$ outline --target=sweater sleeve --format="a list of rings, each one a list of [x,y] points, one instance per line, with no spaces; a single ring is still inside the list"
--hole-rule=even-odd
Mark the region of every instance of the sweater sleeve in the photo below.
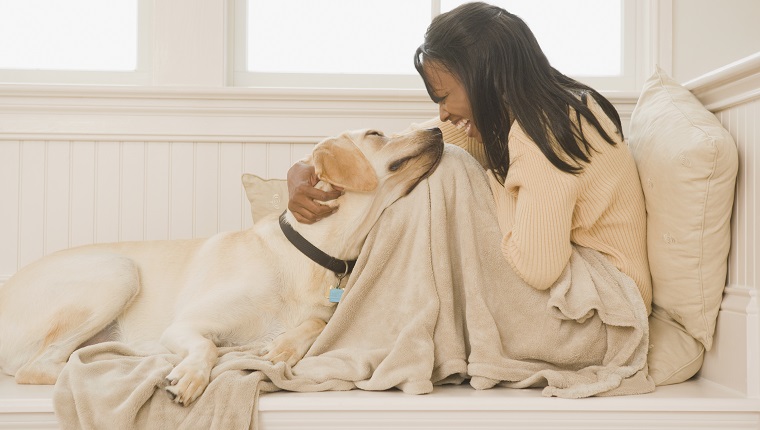
[[[515,197],[513,224],[511,229],[505,233],[502,242],[502,250],[507,260],[518,274],[529,284],[535,288],[542,290],[549,288],[558,279],[568,262],[572,252],[571,235],[573,212],[578,196],[579,183],[574,175],[560,171],[536,148],[526,148],[534,144],[527,142],[517,144],[523,147],[520,155],[513,158],[505,183],[505,189]]]
[[[495,202],[497,216],[501,233],[503,235],[512,230],[514,221],[516,198],[513,194],[506,190],[502,182],[501,184],[491,169],[486,171],[491,191]]]

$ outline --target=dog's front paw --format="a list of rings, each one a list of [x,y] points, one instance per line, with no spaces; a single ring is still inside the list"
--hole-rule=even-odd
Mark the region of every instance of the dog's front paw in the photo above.
[[[306,351],[301,351],[295,344],[278,338],[263,349],[264,354],[263,358],[273,363],[284,362],[290,366],[295,365],[304,356]]]
[[[304,321],[296,327],[286,331],[279,335],[265,348],[265,354],[263,358],[274,363],[284,362],[290,366],[294,365],[303,358],[317,337],[323,330],[326,325],[326,320],[315,318],[311,318]]]
[[[188,405],[194,401],[202,394],[209,382],[210,371],[201,366],[197,366],[183,361],[170,372],[166,379],[166,385],[164,389],[173,401],[184,406]]]

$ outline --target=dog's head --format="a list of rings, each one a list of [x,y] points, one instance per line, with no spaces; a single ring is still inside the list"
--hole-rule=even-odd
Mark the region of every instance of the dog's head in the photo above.
[[[405,134],[388,136],[381,132],[373,129],[348,131],[336,136],[325,139],[316,146],[313,152],[313,160],[317,175],[322,181],[349,191],[374,192],[381,189],[387,194],[393,194],[397,198],[406,195],[434,170],[441,158],[443,151],[443,141],[440,129],[433,129],[413,131]]]
[[[441,130],[435,129],[415,131],[401,135],[386,136],[377,130],[362,130],[350,131],[326,139],[316,145],[312,153],[312,162],[320,181],[316,186],[324,190],[339,186],[346,192],[338,199],[323,203],[331,206],[338,205],[340,210],[319,222],[312,224],[298,224],[291,215],[289,221],[310,242],[333,257],[348,260],[357,258],[369,231],[386,207],[410,192],[437,167],[443,154],[444,145]]]

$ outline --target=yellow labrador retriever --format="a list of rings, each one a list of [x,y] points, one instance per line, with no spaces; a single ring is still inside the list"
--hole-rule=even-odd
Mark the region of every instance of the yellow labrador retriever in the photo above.
[[[290,212],[263,220],[247,231],[221,233],[207,239],[152,241],[89,245],[53,253],[22,269],[0,288],[0,369],[24,384],[53,384],[72,352],[82,345],[105,340],[116,340],[130,343],[157,340],[184,359],[167,375],[166,389],[178,404],[189,405],[204,391],[217,358],[217,347],[264,342],[263,355],[269,360],[294,364],[302,358],[325,326],[336,305],[325,296],[350,269],[349,261],[357,257],[367,236],[383,209],[410,191],[437,166],[443,151],[441,131],[433,128],[390,137],[373,130],[352,131],[324,140],[315,146],[311,158],[323,189],[342,186],[346,193],[330,204],[338,204],[341,210],[313,225],[299,224]],[[311,247],[318,256],[300,251]],[[329,265],[319,258],[327,257]]]

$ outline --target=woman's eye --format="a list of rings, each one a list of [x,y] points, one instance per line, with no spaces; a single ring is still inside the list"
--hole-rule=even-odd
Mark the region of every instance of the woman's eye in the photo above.
[[[383,134],[381,132],[373,130],[371,130],[367,132],[368,137],[369,136],[383,136]]]

